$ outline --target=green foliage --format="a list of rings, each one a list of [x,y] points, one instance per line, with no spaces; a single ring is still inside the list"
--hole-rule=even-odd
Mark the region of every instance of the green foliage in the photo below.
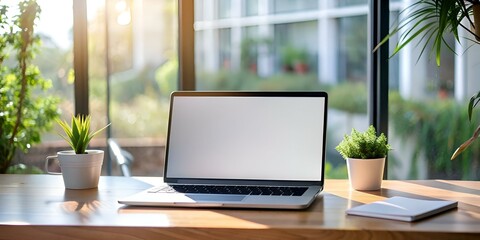
[[[293,65],[297,63],[306,63],[308,59],[308,54],[306,50],[297,48],[290,45],[287,45],[287,46],[281,49],[281,57],[282,65],[287,66],[293,68]]]
[[[457,148],[453,154],[451,158],[451,160],[455,159],[457,157],[469,147],[480,135],[480,124],[469,139],[468,139]],[[475,108],[480,100],[480,92],[479,92],[470,98],[468,108],[467,110],[468,112],[468,119],[471,123],[472,121],[473,109]]]
[[[111,92],[112,99],[121,103],[125,103],[130,101],[137,96],[142,94],[149,95],[157,95],[155,94],[158,90],[157,84],[155,81],[154,70],[149,68],[145,68],[137,72],[135,71],[131,71],[125,74],[112,75]],[[102,88],[104,86],[95,86],[95,96],[103,96],[106,90]]]
[[[374,50],[378,49],[384,43],[393,36],[403,30],[402,34],[399,37],[399,42],[397,43],[392,55],[396,54],[404,47],[415,39],[420,39],[425,41],[420,53],[420,57],[429,45],[431,48],[431,52],[436,54],[435,56],[437,65],[440,66],[441,50],[443,45],[454,52],[454,46],[448,45],[444,35],[453,34],[456,40],[459,41],[458,28],[462,28],[475,35],[468,27],[462,24],[462,20],[466,18],[470,24],[472,21],[470,15],[473,6],[464,0],[420,0],[415,2],[400,13],[400,19],[391,31],[379,44]]]
[[[39,168],[35,166],[28,166],[24,164],[18,164],[10,166],[6,172],[8,174],[43,174],[44,172]]]
[[[167,121],[161,121],[158,119],[168,119],[169,102],[169,98],[160,98],[146,95],[145,93],[134,98],[133,101],[124,103],[116,101],[112,102],[111,111],[121,113],[112,115],[112,135],[121,138],[131,138],[141,136],[156,137],[160,137],[164,138],[166,136],[167,128]],[[138,114],[140,105],[141,107],[142,114]]]
[[[348,158],[367,159],[382,158],[387,156],[388,152],[391,148],[389,144],[387,143],[387,139],[383,133],[382,133],[377,137],[375,128],[371,125],[366,131],[362,133],[353,128],[351,134],[352,135],[345,135],[344,138],[335,149],[341,154],[343,158],[347,159]]]
[[[34,35],[34,22],[38,17],[40,9],[34,0],[19,1],[19,14],[14,16],[8,12],[8,7],[0,6],[0,130],[0,173],[5,173],[9,168],[16,150],[18,149],[26,151],[34,144],[40,142],[41,133],[51,129],[53,120],[59,115],[57,106],[59,102],[58,98],[50,96],[41,96],[52,85],[51,81],[42,78],[39,70],[32,61],[40,43],[38,36]],[[9,52],[16,54],[16,62],[10,67],[4,62],[9,59]],[[38,91],[37,96],[31,95],[34,90]]]
[[[348,177],[347,168],[346,164],[343,164],[336,167],[334,167],[331,163],[327,162],[325,164],[325,178],[330,179],[345,179]]]
[[[366,84],[363,82],[345,82],[331,88],[329,92],[329,107],[337,109],[351,113],[358,113],[367,114],[367,102],[368,98]]]
[[[66,135],[66,136],[61,135],[61,137],[65,139],[75,152],[77,154],[86,154],[86,149],[91,139],[100,132],[109,126],[110,124],[92,133],[90,132],[90,128],[91,116],[78,115],[77,117],[72,117],[70,126],[65,120],[56,120],[61,127]]]
[[[473,95],[469,101],[468,110],[468,118],[471,123],[473,113],[473,109],[477,106],[480,101],[480,91],[478,92],[474,96]]]
[[[178,60],[176,57],[171,59],[156,70],[155,75],[155,79],[160,89],[161,94],[166,97],[170,96],[171,92],[175,91],[177,89],[178,75]]]
[[[258,56],[258,48],[262,46],[269,50],[270,50],[271,46],[272,40],[267,38],[247,38],[243,39],[240,45],[241,45],[240,51],[241,57],[241,65],[243,70],[248,70],[251,66],[252,64],[256,64]]]
[[[475,126],[468,123],[468,117],[466,113],[466,106],[460,103],[457,103],[454,99],[441,101],[419,102],[409,100],[405,100],[396,92],[390,93],[389,107],[390,117],[395,133],[405,141],[412,141],[412,137],[415,142],[413,156],[405,156],[412,159],[412,165],[410,177],[415,179],[416,165],[422,153],[428,161],[429,178],[468,179],[479,179],[478,167],[480,163],[480,145],[476,143],[462,154],[458,156],[455,161],[451,161],[450,157],[454,150],[458,146],[474,132]],[[472,114],[472,122],[478,122],[479,118],[478,114]]]
[[[441,59],[441,50],[443,46],[454,52],[454,46],[450,46],[444,37],[452,33],[457,42],[460,42],[458,32],[461,27],[477,39],[470,39],[477,44],[480,39],[478,28],[478,22],[474,33],[468,26],[471,25],[475,28],[471,15],[473,15],[475,10],[480,9],[480,2],[471,0],[420,0],[415,2],[400,13],[401,20],[397,23],[388,35],[375,47],[374,51],[384,44],[393,36],[397,34],[403,29],[403,33],[399,36],[399,40],[395,47],[392,55],[396,54],[404,47],[415,39],[424,41],[419,57],[423,54],[427,47],[431,47],[431,54],[435,53],[436,64],[440,67]],[[455,159],[459,154],[467,149],[480,134],[480,125],[477,132],[476,130],[472,137],[466,137],[467,141],[461,144],[459,148],[454,153],[451,159]],[[477,105],[480,98],[480,91],[470,99],[468,110],[469,119],[471,122],[473,108]],[[465,18],[468,23],[467,27],[462,22]]]
[[[243,71],[239,72],[220,71],[215,73],[200,73],[198,76],[197,87],[198,89],[219,90],[247,90],[264,91],[269,90],[273,91],[278,90],[288,90],[293,91],[308,90],[312,91],[317,90],[325,90],[329,87],[320,84],[316,75],[312,74],[299,75],[295,74],[281,74],[263,78],[258,76],[258,75]]]

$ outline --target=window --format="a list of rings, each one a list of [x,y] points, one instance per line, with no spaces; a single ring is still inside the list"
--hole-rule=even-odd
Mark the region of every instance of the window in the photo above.
[[[132,171],[133,174],[148,175],[162,175],[161,167],[149,168],[150,164],[161,165],[166,134],[169,102],[170,93],[177,89],[178,62],[177,57],[177,1],[172,0],[164,1],[146,0],[142,1],[124,0],[106,0],[106,6],[93,0],[87,2],[89,14],[89,53],[90,111],[100,126],[112,122],[105,137],[113,138],[134,156],[135,164],[139,166],[137,170]]]
[[[293,0],[274,0],[276,1],[272,1],[273,7],[272,11],[269,11],[276,14],[280,13],[295,12],[299,12],[311,10],[317,10],[318,8],[319,1],[315,0],[303,0],[299,1]]]
[[[195,0],[194,4],[195,62],[195,81],[197,90],[287,90],[300,91],[325,90],[330,94],[327,145],[327,178],[346,178],[345,162],[334,148],[345,134],[353,128],[364,130],[369,126],[368,97],[369,51],[368,0],[323,1],[313,0],[292,1],[288,0]],[[133,173],[140,175],[161,175],[161,170],[149,167],[161,164],[158,156],[162,156],[166,129],[169,92],[177,89],[178,49],[177,1],[136,0],[114,0],[100,1],[86,0],[88,9],[89,93],[90,111],[95,120],[94,127],[113,122],[109,132],[105,132],[105,137],[115,138],[139,159]],[[478,168],[480,152],[477,143],[455,161],[449,161],[450,153],[472,134],[476,125],[468,123],[465,109],[468,98],[480,88],[476,80],[477,70],[473,49],[478,47],[461,38],[462,44],[456,44],[451,36],[447,41],[456,47],[457,56],[446,49],[442,54],[442,65],[439,69],[429,58],[428,50],[418,59],[418,50],[412,44],[388,60],[389,105],[389,139],[395,150],[390,152],[388,178],[395,179],[447,178],[456,179],[480,179]],[[44,41],[36,60],[44,76],[53,80],[53,87],[49,93],[60,97],[63,117],[68,118],[74,112],[72,30],[72,1],[38,0],[43,11],[37,29]],[[42,144],[20,158],[25,162],[40,166],[46,153],[38,150],[42,148],[50,153],[66,146],[54,130],[44,136]],[[410,1],[390,0],[390,22],[394,22]],[[96,139],[96,146],[105,147],[105,139]],[[395,46],[396,37],[389,42],[390,50]]]
[[[478,91],[477,78],[473,76],[473,65],[478,64],[471,61],[471,57],[477,51],[467,50],[472,44],[462,38],[462,44],[455,44],[454,36],[447,36],[447,42],[455,49],[457,56],[444,46],[441,56],[441,66],[437,67],[430,48],[419,58],[419,54],[424,43],[415,48],[416,42],[409,45],[390,61],[389,138],[395,149],[401,149],[401,151],[393,150],[389,156],[389,178],[408,179],[479,179],[480,175],[478,169],[479,157],[479,146],[477,142],[455,160],[451,162],[450,158],[457,147],[472,135],[478,121],[478,116],[474,116],[472,123],[467,120],[467,100]],[[399,14],[408,4],[401,4],[397,1],[391,1],[391,21],[397,21]],[[390,49],[394,49],[395,39],[390,44]]]
[[[243,1],[244,5],[243,4],[244,10],[244,16],[251,16],[258,15],[259,11],[259,0],[247,0]]]
[[[228,18],[232,17],[232,9],[233,7],[232,2],[234,1],[230,0],[225,0],[223,1],[218,1],[218,6],[217,4],[218,10],[218,18],[220,19],[224,18]]]
[[[106,149],[106,137],[115,138],[117,142],[135,157],[134,175],[161,175],[162,156],[167,122],[169,93],[177,88],[177,73],[178,69],[177,52],[177,1],[173,0],[162,1],[150,0],[137,1],[129,0],[115,0],[99,1],[85,0],[87,4],[88,28],[89,111],[93,118],[92,128],[97,129],[111,121],[110,132],[105,131],[91,142],[92,147]],[[52,79],[53,87],[49,94],[59,96],[62,100],[60,105],[63,119],[69,119],[75,112],[73,85],[73,22],[72,1],[58,0],[38,0],[42,13],[38,22],[37,32],[42,38],[43,44],[36,58],[37,63],[44,77]],[[54,129],[42,138],[42,144],[35,146],[28,154],[18,156],[17,161],[37,166],[42,169],[44,157],[53,154],[57,151],[68,149],[67,143],[58,136],[59,129]],[[113,175],[119,174],[114,167]]]

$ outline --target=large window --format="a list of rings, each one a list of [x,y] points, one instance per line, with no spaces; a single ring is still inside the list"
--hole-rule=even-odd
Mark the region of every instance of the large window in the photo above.
[[[132,173],[136,175],[162,175],[163,148],[166,132],[169,96],[172,91],[177,89],[178,62],[177,57],[177,1],[173,0],[160,1],[152,0],[135,1],[131,0],[109,0],[101,1],[85,0],[87,7],[86,12],[88,19],[88,81],[89,111],[93,119],[92,128],[97,129],[109,122],[111,123],[109,131],[105,131],[91,142],[91,147],[103,149],[108,152],[106,137],[113,138],[135,158]],[[53,88],[47,93],[61,98],[60,107],[63,119],[68,119],[75,113],[73,55],[73,20],[72,1],[37,0],[42,10],[37,26],[37,32],[41,37],[43,44],[38,53],[35,62],[45,78],[52,79]],[[69,149],[68,144],[59,137],[60,129],[56,128],[42,137],[42,144],[35,146],[27,155],[19,154],[16,161],[42,167],[45,155],[54,155],[56,151]],[[111,165],[114,175],[119,174],[115,161]],[[107,160],[104,165],[106,175]],[[12,5],[17,5],[15,0]]]
[[[369,116],[372,110],[368,108],[370,79],[370,50],[369,0],[320,1],[316,0],[196,0],[187,2],[194,5],[195,63],[195,90],[253,90],[326,91],[330,95],[327,143],[327,178],[347,178],[345,162],[334,148],[352,128],[365,130],[370,123]],[[95,120],[94,129],[111,122],[110,130],[91,144],[97,147],[106,149],[106,138],[114,138],[135,157],[133,175],[162,175],[161,169],[168,111],[168,95],[178,86],[178,0],[108,0],[102,1],[86,0],[88,15],[89,109]],[[473,133],[479,119],[476,115],[472,125],[467,121],[466,102],[480,87],[476,78],[479,64],[474,54],[478,47],[461,38],[462,44],[456,44],[454,37],[445,40],[455,48],[456,55],[444,47],[441,68],[436,66],[428,49],[419,59],[419,50],[413,43],[388,60],[389,72],[388,76],[389,140],[394,149],[389,155],[388,178],[401,179],[445,178],[450,179],[479,179],[480,149],[477,143],[455,161],[448,160],[456,147]],[[44,76],[53,80],[53,88],[47,93],[61,97],[62,118],[69,118],[75,111],[74,103],[83,99],[74,99],[73,40],[72,1],[38,0],[42,10],[37,30],[44,42],[35,61]],[[35,147],[26,155],[18,155],[19,161],[41,166],[44,156],[67,147],[57,134],[57,128],[43,137],[43,143]],[[390,23],[395,22],[411,1],[390,0]],[[388,48],[393,49],[397,38],[393,37]]]
[[[125,0],[107,0],[105,5],[92,0],[87,2],[89,9],[89,52],[90,112],[99,121],[99,125],[105,125],[107,121],[111,123],[110,130],[105,132],[106,137],[115,139],[119,145],[129,151],[135,158],[132,174],[140,175],[162,175],[163,148],[167,127],[169,94],[177,88],[178,63],[177,56],[177,1],[172,0],[164,1],[145,0],[141,1]],[[113,167],[117,166],[112,162]]]
[[[471,74],[477,69],[478,63],[471,60],[473,55],[477,52],[474,46],[462,37],[462,44],[455,44],[454,36],[446,36],[446,42],[455,49],[456,54],[444,46],[441,56],[441,66],[437,66],[429,46],[420,58],[423,42],[413,42],[392,59],[396,64],[390,63],[389,122],[390,142],[395,146],[389,157],[389,177],[404,179],[480,179],[478,168],[480,152],[478,143],[474,143],[469,149],[453,161],[449,159],[457,147],[472,135],[478,121],[478,116],[474,116],[472,123],[467,120],[467,100],[480,89],[474,84],[479,80]],[[407,5],[397,1],[391,1],[391,8],[395,9],[391,14],[390,18],[392,22],[398,21],[399,14]],[[393,49],[396,39],[393,39],[389,49]],[[464,32],[460,29],[460,34],[465,36]]]
[[[168,99],[171,91],[176,90],[177,66],[177,10],[176,1],[150,1],[108,0],[106,6],[95,1],[88,1],[90,16],[88,28],[89,32],[89,54],[90,108],[92,113],[106,120],[108,114],[112,124],[110,137],[126,139],[134,139],[137,143],[140,139],[151,138],[165,138],[166,132],[166,120],[168,112]],[[107,85],[110,92],[110,99],[107,99]]]

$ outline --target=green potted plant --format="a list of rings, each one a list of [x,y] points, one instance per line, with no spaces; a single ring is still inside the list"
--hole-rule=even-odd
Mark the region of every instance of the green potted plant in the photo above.
[[[39,17],[40,8],[35,0],[23,0],[18,2],[18,13],[10,12],[7,4],[0,6],[0,140],[0,173],[37,173],[42,171],[34,167],[27,167],[23,164],[12,165],[13,159],[18,149],[26,152],[35,144],[41,142],[41,134],[52,128],[54,120],[59,114],[58,107],[59,99],[54,96],[49,96],[44,92],[52,86],[52,81],[43,78],[38,68],[32,63],[40,45],[40,37],[34,33],[35,22]]]
[[[301,74],[306,74],[308,71],[309,67],[307,61],[308,63],[308,54],[306,50],[304,49],[299,49],[293,61],[293,67],[296,73]]]
[[[87,147],[92,138],[111,124],[109,124],[94,133],[90,132],[90,126],[91,116],[78,115],[77,117],[72,117],[70,125],[65,121],[57,120],[66,135],[61,135],[69,144],[73,150],[61,151],[54,156],[49,156],[46,158],[45,165],[46,171],[51,174],[62,174],[66,188],[71,189],[85,189],[97,187],[104,157],[104,151],[100,150],[88,150]],[[51,172],[48,169],[49,164],[51,159],[58,159],[61,170],[61,173]]]
[[[281,53],[281,59],[283,68],[285,72],[290,72],[294,71],[297,73],[301,74],[305,74],[308,70],[308,66],[307,62],[308,58],[308,54],[306,50],[302,49],[298,49],[290,45],[285,46],[287,47],[282,48]]]
[[[422,41],[420,56],[422,55],[427,47],[431,47],[432,52],[434,52],[437,65],[440,66],[441,60],[441,50],[443,46],[453,51],[454,47],[447,44],[445,36],[452,33],[456,40],[460,43],[459,29],[465,29],[473,38],[466,38],[478,44],[480,40],[480,26],[477,25],[480,23],[480,0],[420,0],[414,2],[408,7],[400,13],[401,20],[396,23],[389,34],[374,48],[374,52],[382,45],[386,43],[392,36],[399,34],[399,39],[393,51],[392,55],[396,54],[407,45],[411,43],[416,39]],[[480,134],[480,125],[471,137],[454,152],[451,158],[453,160],[471,144]],[[469,119],[471,122],[473,109],[477,105],[480,100],[480,91],[470,99],[468,110]],[[467,22],[466,26],[463,22]]]
[[[385,163],[385,159],[391,147],[387,142],[387,139],[382,132],[378,137],[374,126],[370,126],[365,132],[360,132],[353,128],[350,135],[345,135],[343,140],[336,147],[337,150],[347,162],[347,169],[351,187],[357,190],[376,190],[380,189],[383,176],[383,172]]]

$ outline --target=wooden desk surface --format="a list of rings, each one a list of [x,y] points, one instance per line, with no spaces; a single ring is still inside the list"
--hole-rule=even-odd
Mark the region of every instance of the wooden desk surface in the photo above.
[[[82,190],[65,190],[61,176],[43,175],[0,175],[0,239],[172,239],[358,239],[480,239],[480,182],[431,180],[421,181],[384,181],[381,191],[362,192],[349,189],[348,180],[327,180],[325,190],[308,210],[245,210],[135,207],[127,207],[116,202],[118,198],[140,191],[157,182],[161,182],[161,178],[149,178],[101,177],[98,189]],[[459,201],[459,208],[413,223],[345,215],[345,210],[350,207],[383,199],[392,196],[403,196],[427,199],[434,198]]]

